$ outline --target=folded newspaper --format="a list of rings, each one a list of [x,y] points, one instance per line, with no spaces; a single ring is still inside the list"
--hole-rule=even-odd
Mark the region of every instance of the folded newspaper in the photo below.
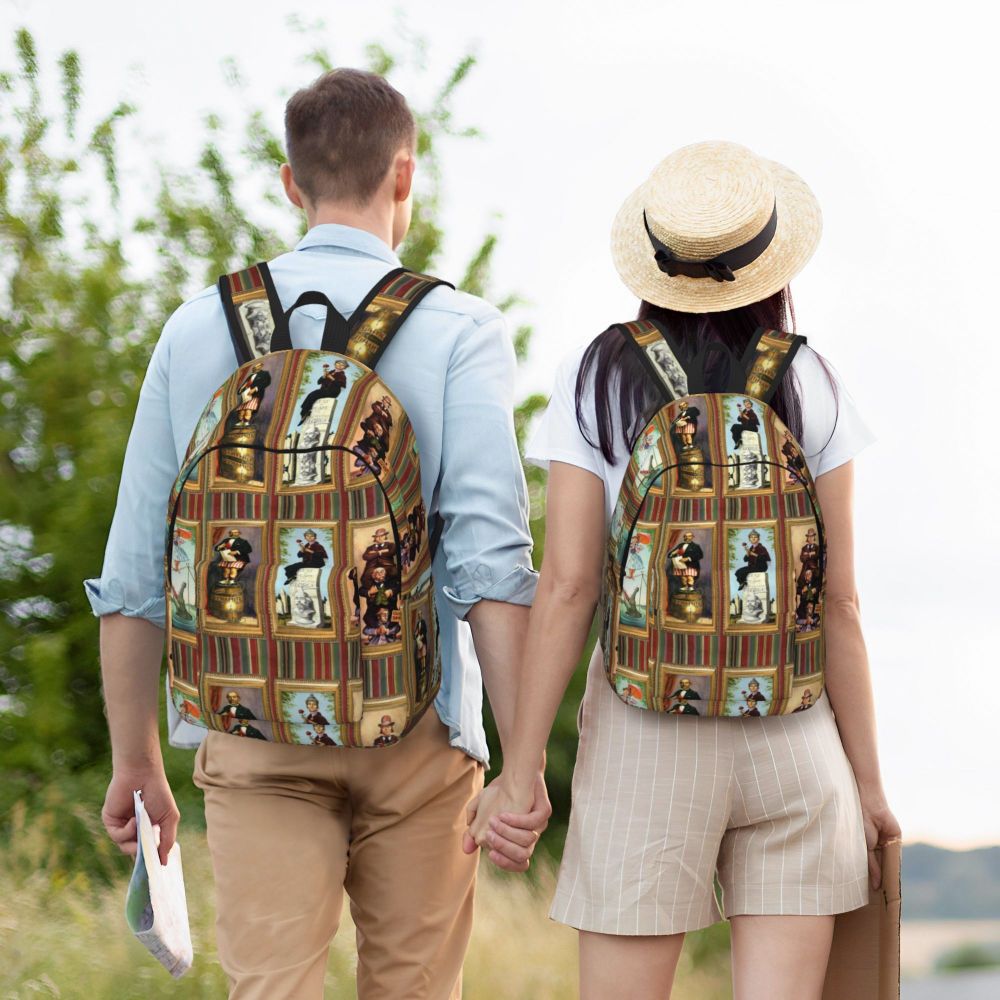
[[[137,834],[137,849],[135,865],[126,896],[126,920],[136,936],[158,961],[177,979],[191,967],[193,956],[179,845],[176,841],[169,852],[166,866],[160,863],[157,848],[158,834],[145,811],[141,791],[134,791]]]

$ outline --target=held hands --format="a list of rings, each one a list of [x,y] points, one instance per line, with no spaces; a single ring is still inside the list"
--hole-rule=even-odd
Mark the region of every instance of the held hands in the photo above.
[[[158,853],[161,864],[166,864],[168,854],[175,841],[180,816],[161,764],[130,770],[115,770],[108,788],[102,812],[102,822],[107,832],[123,853],[134,857],[137,850],[137,834],[133,791],[141,789],[145,809],[153,826],[159,826],[160,835]]]
[[[469,855],[480,847],[487,849],[489,858],[497,867],[510,872],[523,872],[527,870],[538,839],[547,826],[552,810],[545,785],[543,774],[538,772],[533,787],[527,794],[508,787],[504,774],[500,775],[483,790],[467,807],[467,821],[469,828],[463,837],[463,850]]]

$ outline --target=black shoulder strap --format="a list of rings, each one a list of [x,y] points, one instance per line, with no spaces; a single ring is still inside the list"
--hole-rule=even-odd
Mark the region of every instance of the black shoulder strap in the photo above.
[[[351,316],[349,323],[349,335],[345,354],[373,369],[395,334],[422,298],[438,285],[454,286],[440,279],[399,268],[389,272],[372,288]]]
[[[678,360],[664,332],[657,322],[650,320],[634,320],[614,325],[623,333],[626,343],[639,358],[661,393],[664,403],[689,395],[688,374]]]
[[[266,263],[260,262],[248,268],[219,277],[218,287],[231,338],[239,365],[277,350],[291,348],[288,325]]]
[[[769,403],[799,348],[806,343],[806,337],[778,330],[768,330],[761,328],[753,336],[743,357],[742,366],[746,378],[741,391],[765,403]]]

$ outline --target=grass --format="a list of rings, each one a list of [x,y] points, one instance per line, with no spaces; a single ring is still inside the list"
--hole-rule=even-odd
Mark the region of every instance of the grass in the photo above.
[[[227,983],[214,952],[212,880],[203,833],[189,830],[183,838],[185,874],[196,955],[194,968],[180,981],[173,981],[129,934],[122,915],[126,877],[110,886],[77,871],[52,865],[50,821],[21,821],[0,855],[0,1000],[35,1000],[48,997],[76,1000],[152,1000],[156,998],[218,998],[226,996]],[[570,1000],[577,997],[576,931],[548,920],[547,910],[554,883],[554,867],[543,861],[534,880],[499,874],[486,863],[481,870],[474,931],[464,973],[466,1000]],[[673,995],[676,1000],[729,1000],[726,927],[722,925],[690,937]],[[331,949],[326,982],[326,1000],[354,998],[355,937],[348,910]]]

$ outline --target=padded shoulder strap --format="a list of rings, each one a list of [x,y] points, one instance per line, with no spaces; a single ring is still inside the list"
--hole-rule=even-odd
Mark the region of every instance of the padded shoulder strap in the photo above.
[[[242,270],[220,277],[218,283],[220,295],[230,334],[239,365],[271,352],[291,348],[287,322],[266,263],[262,262]]]
[[[399,268],[390,272],[367,294],[350,319],[346,355],[374,368],[395,334],[408,316],[426,294],[439,285],[455,286],[440,279]]]
[[[751,340],[743,359],[743,369],[746,374],[743,392],[765,403],[769,403],[796,353],[807,339],[803,336],[777,330],[759,329]]]
[[[689,394],[688,375],[676,356],[659,324],[651,320],[635,320],[615,325],[623,332],[627,344],[637,355],[662,393],[665,403],[684,397]]]

